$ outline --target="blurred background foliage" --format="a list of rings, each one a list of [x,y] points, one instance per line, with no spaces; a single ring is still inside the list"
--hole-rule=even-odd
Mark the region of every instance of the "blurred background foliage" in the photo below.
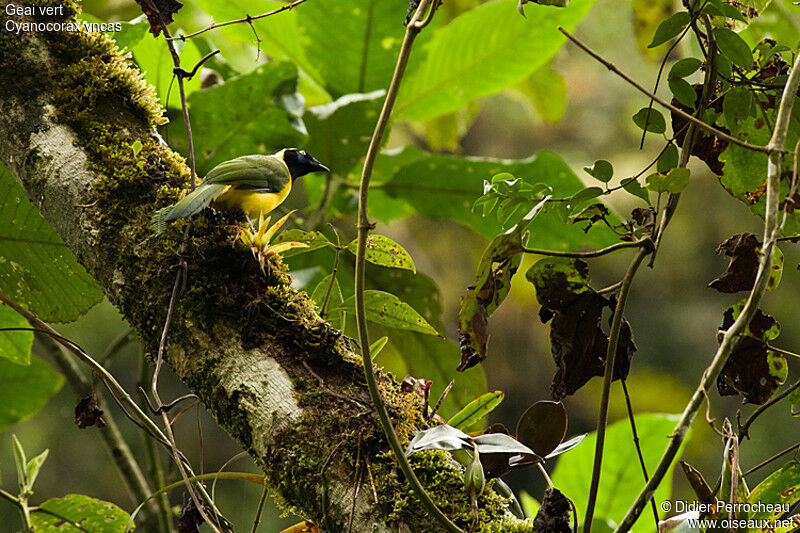
[[[617,176],[632,176],[651,161],[663,143],[651,134],[639,150],[640,132],[629,118],[648,103],[646,98],[572,46],[567,45],[529,77],[500,94],[483,97],[434,118],[394,124],[386,148],[413,146],[447,154],[522,159],[547,150],[559,154],[587,186],[597,184],[579,169],[600,158],[613,162]],[[653,268],[639,271],[626,310],[638,348],[628,382],[635,412],[680,413],[717,346],[716,333],[723,311],[740,297],[720,294],[706,287],[727,266],[727,259],[713,254],[718,243],[736,233],[761,231],[761,220],[727,194],[703,164],[693,160],[691,180]],[[304,103],[285,99],[295,88],[266,83],[279,76],[269,63],[273,58],[290,58],[306,65],[297,84],[306,108],[326,104],[355,89],[363,93],[383,89],[389,72],[350,72],[347,57],[336,57],[337,24],[347,24],[345,15],[333,17],[328,28],[297,27],[304,10],[340,8],[346,3],[311,0],[296,9],[249,26],[242,24],[207,33],[183,44],[182,63],[190,66],[213,48],[224,52],[208,63],[224,80],[243,73],[237,84],[203,90],[199,76],[188,82],[190,104],[201,101],[211,91],[232,91],[224,98],[237,99],[237,91],[263,90],[275,107],[253,110],[254,117],[193,114],[200,174],[218,162],[241,153],[251,131],[302,116]],[[0,473],[5,482],[14,478],[10,431],[15,432],[31,455],[50,447],[50,455],[37,484],[37,500],[75,492],[114,502],[128,511],[134,506],[93,430],[78,430],[72,422],[75,394],[65,386],[40,412],[0,434]],[[540,323],[533,286],[517,282],[506,301],[490,319],[491,336],[486,364],[459,377],[479,388],[485,386],[505,392],[505,401],[491,415],[489,422],[502,422],[511,429],[529,404],[548,397],[554,367],[549,348],[548,328]],[[375,232],[392,237],[410,252],[418,269],[439,286],[440,298],[421,275],[414,281],[418,305],[441,306],[441,322],[431,324],[452,340],[456,339],[459,299],[473,280],[486,239],[456,222],[415,216],[380,225]],[[575,1],[571,9],[591,7],[575,34],[647,87],[653,84],[664,48],[643,50],[659,21],[680,6],[665,0],[635,0],[628,7],[612,0]],[[168,95],[172,66],[165,44],[147,35],[144,23],[133,20],[118,37],[122,45],[130,42],[133,56],[168,107],[171,124],[162,134],[178,149],[186,149],[176,86]],[[182,415],[175,428],[179,447],[205,472],[214,471],[240,450],[205,413],[192,410]],[[749,468],[797,439],[797,422],[783,403],[757,421],[741,451],[741,465]],[[797,247],[785,242],[786,265],[780,289],[767,294],[762,307],[784,324],[780,347],[800,352],[800,328],[794,327],[800,289]],[[260,13],[281,5],[277,2],[186,0],[171,31],[192,32],[216,21]],[[105,300],[76,322],[58,328],[93,354],[100,354],[128,327]],[[800,10],[787,0],[773,0],[760,19],[742,34],[751,45],[767,34],[796,47],[800,28]],[[683,456],[713,483],[720,470],[721,440],[699,416]],[[260,487],[223,480],[217,494],[219,506],[240,530],[248,529],[260,496]],[[567,436],[593,430],[600,393],[600,378],[564,401],[570,418]],[[89,0],[83,3],[87,20],[131,21],[141,13],[133,0]],[[120,350],[108,364],[127,390],[136,390],[141,354],[135,342]],[[399,348],[419,341],[420,335],[371,328],[373,340],[388,332],[392,340],[376,361],[403,377],[406,364],[397,359]],[[628,252],[589,261],[593,285],[599,288],[618,281],[629,261]],[[441,340],[427,340],[428,362],[454,374],[459,355]],[[302,269],[315,262],[330,263],[332,255],[318,252],[291,263],[300,280],[312,289],[325,273]],[[509,475],[510,486],[540,498],[545,485],[540,475],[527,471]],[[307,198],[299,187],[286,204],[289,209],[321,201],[322,178],[307,177]],[[348,241],[354,237],[352,217],[343,206],[353,201],[353,191],[345,187],[332,206],[342,214],[336,224]],[[377,53],[395,57],[402,26],[393,12]],[[481,3],[477,0],[448,0],[435,19],[437,27]],[[298,521],[296,517],[283,517],[270,501],[260,530],[273,532]],[[712,391],[712,416],[735,418],[740,398],[722,398]],[[305,32],[326,31],[332,41],[312,53],[296,45]],[[626,418],[625,405],[619,383],[613,384],[610,422]],[[358,155],[308,146],[326,164],[333,157],[345,157],[357,172]],[[616,194],[608,204],[625,217],[636,204],[633,196]],[[129,443],[142,454],[142,436],[116,412]],[[171,398],[183,394],[183,386],[164,373],[161,394]],[[407,286],[409,278],[398,279],[372,268],[377,285]],[[668,62],[696,53],[695,43],[685,39],[673,52]],[[0,501],[0,523],[17,525],[17,510]],[[685,479],[675,476],[674,496],[693,500]],[[554,225],[534,228],[546,243],[562,228]],[[458,403],[464,403],[457,386],[443,416],[450,416]],[[380,93],[364,100],[365,114],[380,108]],[[258,471],[247,457],[233,464],[230,469]],[[301,144],[305,136],[300,130],[284,144]],[[790,382],[797,378],[798,363],[790,362]],[[305,113],[304,126],[313,130],[315,117]],[[753,486],[769,469],[747,478]],[[418,46],[423,45],[433,32],[425,31]],[[345,263],[340,280],[352,274]],[[535,260],[525,257],[522,272]],[[447,384],[436,382],[434,396]],[[664,82],[658,93],[669,98]],[[323,88],[319,80],[336,80]],[[236,127],[234,141],[226,133]],[[415,119],[412,105],[406,115]]]

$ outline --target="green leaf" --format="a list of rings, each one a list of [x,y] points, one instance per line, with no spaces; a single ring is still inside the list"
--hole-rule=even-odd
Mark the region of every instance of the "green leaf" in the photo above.
[[[386,345],[389,339],[388,336],[384,336],[373,342],[370,346],[370,354],[373,361],[377,357]]]
[[[548,123],[553,124],[557,123],[563,115],[566,108],[567,85],[564,78],[552,68],[552,61],[548,64],[544,65],[533,73],[523,82],[517,86],[529,100],[538,114]]]
[[[294,248],[281,253],[282,257],[286,258],[310,252],[325,247],[333,247],[334,245],[329,241],[325,235],[318,231],[308,232],[296,228],[282,232],[274,238],[273,243],[275,244],[283,242],[300,242],[308,246],[305,248]]]
[[[755,511],[749,514],[748,518],[755,520],[774,520],[782,516],[782,511],[778,510],[769,511],[757,509],[759,503],[786,504],[790,507],[800,500],[800,463],[793,460],[771,474],[752,490],[747,501],[754,504]]]
[[[350,173],[365,154],[383,102],[384,91],[376,91],[368,94],[349,94],[331,103],[313,107],[306,110],[304,121],[310,137],[304,147],[319,160],[324,162],[334,174],[344,177]],[[309,204],[315,205],[321,202],[328,176],[322,174],[311,174],[304,177],[303,182],[307,192]]]
[[[604,183],[608,183],[613,177],[613,167],[611,163],[605,160],[598,160],[590,167],[584,167],[584,171],[585,171],[596,179]]]
[[[659,173],[654,173],[646,177],[647,188],[659,194],[664,192],[677,193],[681,192],[689,184],[690,170],[682,167],[677,167],[670,170],[665,174]]]
[[[726,28],[716,28],[713,32],[718,46],[721,52],[734,64],[744,69],[749,70],[753,68],[754,59],[749,46],[738,34]]]
[[[687,81],[681,78],[670,78],[668,81],[669,88],[673,95],[680,103],[692,108],[694,107],[697,97],[695,90]]]
[[[673,168],[677,167],[679,159],[677,147],[673,144],[669,144],[661,155],[657,161],[657,171],[661,173],[665,173]]]
[[[380,235],[371,235],[367,238],[365,259],[371,263],[390,268],[398,268],[410,270],[416,273],[416,269],[412,258],[398,243],[387,237]],[[357,251],[357,239],[354,239],[346,248],[355,255]]]
[[[587,187],[574,195],[568,202],[568,209],[570,213],[574,212],[579,206],[605,193],[601,187]]]
[[[23,366],[12,363],[5,359],[0,359],[0,431],[31,416],[44,406],[47,402],[61,387],[64,379],[38,358],[32,357],[28,366]]]
[[[84,495],[71,494],[61,498],[53,498],[41,504],[38,509],[33,511],[31,517],[34,528],[37,533],[83,533],[89,531],[93,533],[124,533],[129,517],[128,513],[111,503],[89,497]]]
[[[416,311],[410,306],[391,293],[375,290],[367,290],[364,294],[365,310],[367,320],[389,327],[413,331],[433,335],[440,336],[438,332]],[[342,310],[351,313],[355,313],[355,299],[353,295],[344,301],[339,307],[331,310],[331,312]]]
[[[461,430],[466,430],[485,417],[499,405],[504,400],[504,393],[501,391],[495,391],[486,393],[475,399],[448,420],[447,424]]]
[[[460,109],[473,99],[498,92],[523,80],[547,63],[567,40],[558,30],[559,25],[571,31],[589,10],[595,0],[573,0],[568,9],[555,9],[547,6],[531,5],[527,7],[528,19],[511,15],[517,0],[501,0],[496,2],[488,2],[462,14],[445,26],[436,30],[432,38],[418,54],[412,54],[408,74],[403,83],[395,108],[396,118],[400,120],[423,120]]]
[[[44,321],[65,322],[75,320],[102,299],[102,293],[94,281],[77,262],[73,254],[40,214],[5,168],[0,164],[0,290],[17,302],[35,313]]]
[[[732,195],[749,204],[755,203],[747,197],[747,193],[755,192],[763,186],[766,180],[767,155],[749,150],[730,143],[719,157],[720,161],[724,162],[722,184]],[[769,127],[762,121],[758,122],[752,117],[748,117],[739,129],[738,136],[753,144],[766,145],[770,138],[771,134]]]
[[[623,179],[620,183],[624,190],[629,193],[640,198],[650,205],[649,195],[646,189],[642,187],[640,183],[636,179],[631,177]]]
[[[690,22],[691,18],[688,12],[681,11],[664,20],[658,27],[648,48],[653,48],[666,42],[679,35]]]
[[[27,461],[24,450],[16,434],[12,434],[12,440],[18,484],[21,492],[25,492],[28,487],[27,473],[25,468]]]
[[[638,493],[643,483],[641,469],[636,450],[631,439],[629,422],[626,418],[608,426],[603,457],[603,470],[596,505],[596,518],[619,522],[627,512],[632,496]],[[584,444],[561,456],[551,477],[555,486],[574,501],[578,511],[578,517],[584,517],[588,496],[587,488],[591,485],[592,466],[596,443],[596,431],[586,437]],[[653,471],[679,418],[677,415],[645,414],[635,416],[640,446],[649,472]],[[670,499],[672,475],[668,472],[655,494],[656,502]],[[652,523],[640,520],[630,529],[634,533],[650,533],[653,529]]]
[[[773,262],[767,284],[767,290],[774,290],[779,284],[781,280],[784,263],[784,255],[780,249],[776,246],[774,250]]]
[[[26,365],[30,364],[30,352],[33,340],[33,332],[27,331],[6,331],[0,333],[0,357],[17,364]],[[30,326],[26,319],[10,308],[4,305],[0,304],[0,328],[29,328]]]
[[[141,142],[137,139],[131,146],[134,156],[138,155],[140,151],[141,151],[143,146]]]
[[[664,133],[666,130],[666,122],[661,112],[655,109],[641,108],[632,118],[633,122],[641,129],[654,133]]]
[[[671,67],[668,77],[670,78],[684,78],[696,72],[702,65],[702,61],[693,57],[685,58],[678,61]]]
[[[302,102],[297,93],[297,67],[287,62],[270,62],[259,67],[251,73],[233,78],[220,85],[194,93],[188,99],[197,159],[198,174],[202,176],[215,165],[244,154],[271,153],[283,147],[303,145],[306,137],[305,127],[300,119],[302,112]]]
[[[583,184],[564,161],[557,155],[550,152],[542,152],[531,158],[516,161],[468,158],[440,155],[422,155],[418,153],[413,157],[405,150],[393,156],[383,155],[383,164],[391,169],[391,158],[398,158],[399,169],[394,171],[394,175],[377,191],[402,200],[420,215],[437,220],[453,220],[470,228],[489,239],[514,225],[529,208],[524,209],[505,223],[496,216],[485,216],[472,210],[471,205],[481,193],[484,181],[502,172],[508,172],[533,185],[543,181],[552,188],[554,197],[568,197],[585,188]],[[555,211],[541,213],[532,227],[530,246],[554,249],[574,249],[586,244],[601,247],[615,241],[616,237],[610,229],[599,227],[593,228],[588,234],[576,226],[565,226]],[[402,165],[402,157],[412,162]]]
[[[43,464],[49,454],[49,449],[46,449],[40,454],[28,461],[25,468],[27,483],[29,489],[32,489],[36,479]]]
[[[728,128],[733,134],[737,134],[747,119],[751,114],[755,106],[753,95],[746,87],[733,87],[725,96],[723,103],[723,112]]]
[[[310,2],[304,6],[297,18],[298,34],[286,37],[301,40],[305,57],[328,91],[335,97],[351,93],[363,93],[386,88],[391,78],[404,33],[403,21],[409,4],[404,0],[354,0],[347,2]]]
[[[145,36],[149,27],[146,16],[143,14],[130,21],[126,22],[121,22],[122,29],[118,32],[112,32],[107,35],[116,41],[118,47],[122,49],[126,48],[131,51]]]

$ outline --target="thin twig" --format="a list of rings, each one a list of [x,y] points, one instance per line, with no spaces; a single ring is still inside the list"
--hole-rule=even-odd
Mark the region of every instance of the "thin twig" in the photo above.
[[[597,424],[597,435],[590,490],[584,521],[583,529],[584,533],[590,533],[599,486],[610,396],[610,392],[622,323],[623,313],[631,285],[636,272],[647,255],[652,252],[652,242],[650,247],[641,247],[632,261],[623,279],[612,319],[605,364],[605,369],[601,401]]]
[[[797,451],[800,447],[800,442],[797,442],[785,449],[746,471],[741,475],[746,476],[754,472],[776,460],[788,454],[793,451]]]
[[[744,438],[749,438],[749,427],[762,413],[788,396],[797,389],[800,388],[800,379],[777,395],[772,397],[769,401],[758,407],[739,428],[738,436],[740,441]]]
[[[619,69],[612,63],[606,60],[563,28],[559,27],[558,29],[575,44],[605,66],[609,70],[615,73],[635,88],[649,97],[662,106],[679,115],[686,120],[691,122],[708,131],[712,134],[731,143],[756,152],[767,153],[771,152],[767,146],[763,146],[750,144],[719,130],[675,106],[658,97],[630,77]]]
[[[296,0],[296,1],[269,12],[254,16],[247,15],[246,17],[220,23],[215,23],[203,29],[187,35],[178,35],[175,37],[169,37],[167,41],[185,40],[217,28],[240,23],[252,24],[252,21],[260,19],[283,12],[284,11],[290,10],[300,4],[304,3],[307,0]]]
[[[454,533],[462,532],[436,505],[422,486],[406,458],[398,437],[394,429],[379,390],[369,350],[369,340],[366,321],[364,296],[365,284],[365,266],[366,244],[369,231],[373,226],[369,223],[367,205],[370,179],[377,154],[407,65],[414,40],[426,23],[430,21],[430,17],[423,19],[423,15],[428,9],[435,10],[438,6],[438,0],[422,0],[407,27],[398,57],[394,73],[366,155],[360,182],[358,218],[358,242],[355,267],[355,290],[356,320],[365,375],[370,395],[382,427],[396,460],[413,490],[425,508],[445,530]]]
[[[259,525],[265,504],[268,494],[268,488],[265,484],[257,509],[256,516],[255,516],[251,530],[251,533],[256,533]]]
[[[637,240],[639,241],[622,242],[611,245],[603,249],[583,252],[559,251],[547,250],[531,248],[523,248],[523,252],[532,254],[548,256],[574,258],[590,258],[599,257],[613,252],[620,249],[631,248],[635,248],[652,245],[652,241],[648,239]]]
[[[623,376],[621,380],[622,388],[625,399],[629,422],[631,427],[633,440],[645,481],[646,483],[649,479],[649,476],[641,448],[638,433],[636,426],[634,413],[629,393],[627,387],[626,380]],[[659,516],[654,497],[650,501],[654,517],[656,530],[658,529],[659,523]]]
[[[643,488],[614,533],[621,533],[629,531],[669,469],[703,400],[706,391],[712,386],[738,342],[739,337],[754,316],[763,293],[765,292],[773,261],[775,241],[781,229],[778,223],[778,213],[781,167],[786,136],[794,100],[800,83],[800,55],[797,55],[782,95],[772,136],[767,146],[768,155],[764,234],[761,258],[755,282],[747,301],[733,325],[726,331],[711,363],[704,373],[701,382],[694,392],[672,434],[671,439],[649,482]]]

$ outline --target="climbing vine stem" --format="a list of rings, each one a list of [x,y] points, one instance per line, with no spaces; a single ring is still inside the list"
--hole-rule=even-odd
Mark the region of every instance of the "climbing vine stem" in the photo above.
[[[430,21],[438,5],[437,0],[422,0],[408,23],[395,68],[366,156],[360,183],[358,215],[358,234],[355,273],[355,292],[356,318],[365,375],[370,395],[385,435],[400,467],[413,490],[424,506],[436,521],[448,532],[457,533],[462,531],[448,518],[438,508],[424,489],[412,469],[404,453],[378,388],[370,353],[364,300],[365,280],[364,272],[367,237],[372,226],[369,222],[367,205],[370,179],[377,154],[407,65],[414,40],[419,33]]]

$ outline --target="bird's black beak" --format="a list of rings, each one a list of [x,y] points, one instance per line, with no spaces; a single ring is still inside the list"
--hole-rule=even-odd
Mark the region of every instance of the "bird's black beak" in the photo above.
[[[297,179],[307,174],[322,171],[326,172],[331,169],[321,163],[307,152],[293,149],[285,151],[284,158],[293,179]]]

